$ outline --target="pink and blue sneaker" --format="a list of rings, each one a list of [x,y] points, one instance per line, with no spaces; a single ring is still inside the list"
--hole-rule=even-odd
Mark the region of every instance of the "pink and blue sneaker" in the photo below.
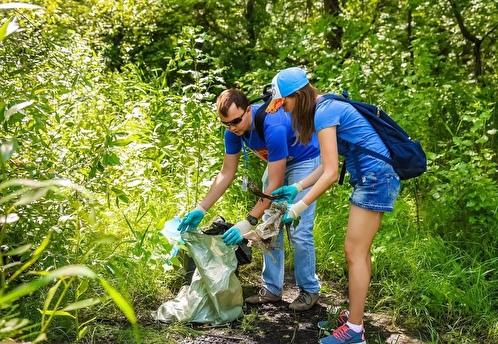
[[[366,344],[365,335],[363,330],[359,333],[355,331],[348,327],[347,323],[345,323],[339,327],[329,336],[320,339],[318,343],[325,344]]]

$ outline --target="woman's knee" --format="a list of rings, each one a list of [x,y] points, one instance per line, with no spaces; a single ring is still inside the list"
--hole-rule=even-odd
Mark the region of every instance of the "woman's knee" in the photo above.
[[[370,259],[370,247],[365,247],[351,240],[350,241],[346,240],[344,247],[345,256],[348,264],[352,264],[366,262]]]

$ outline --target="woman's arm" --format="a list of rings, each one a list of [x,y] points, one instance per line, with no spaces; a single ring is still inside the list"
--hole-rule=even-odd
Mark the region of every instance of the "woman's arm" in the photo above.
[[[322,165],[300,182],[303,188],[313,185],[310,191],[306,195],[303,200],[306,205],[309,205],[313,202],[329,188],[338,178],[338,152],[336,132],[336,126],[323,129],[318,132],[318,138],[322,163]]]

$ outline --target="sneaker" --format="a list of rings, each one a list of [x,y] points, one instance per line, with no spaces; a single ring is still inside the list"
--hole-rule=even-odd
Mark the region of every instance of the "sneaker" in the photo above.
[[[289,306],[290,309],[298,311],[304,311],[308,310],[314,305],[315,305],[318,300],[318,293],[310,293],[306,291],[302,290],[301,290],[299,295]]]
[[[348,327],[347,322],[333,331],[332,335],[319,339],[319,343],[324,344],[366,344],[365,336],[363,329],[359,334]]]
[[[340,313],[340,314],[337,318],[337,319],[326,320],[318,322],[317,326],[320,330],[329,331],[333,329],[341,326],[347,322],[349,314],[349,310],[345,310]]]
[[[281,300],[281,296],[279,296],[275,295],[263,287],[259,291],[257,295],[254,295],[245,299],[245,302],[251,304],[260,304],[267,303],[276,302]]]

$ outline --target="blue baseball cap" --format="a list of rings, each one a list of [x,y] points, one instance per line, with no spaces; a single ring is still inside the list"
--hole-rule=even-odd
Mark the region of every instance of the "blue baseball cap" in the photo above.
[[[267,108],[267,112],[271,113],[275,113],[283,104],[283,98],[290,95],[299,90],[305,86],[309,83],[305,71],[297,67],[292,67],[283,70],[276,74],[272,80],[271,86],[272,88],[272,100]]]

